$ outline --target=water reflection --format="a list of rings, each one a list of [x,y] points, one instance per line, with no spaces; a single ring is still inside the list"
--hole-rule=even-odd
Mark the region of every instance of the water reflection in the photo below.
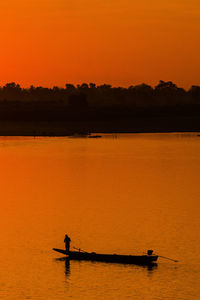
[[[106,265],[115,266],[125,266],[131,268],[140,268],[148,271],[148,275],[150,275],[150,277],[157,268],[158,268],[158,264],[156,263],[152,263],[148,265],[143,265],[129,264],[117,263],[113,263],[97,262],[91,261],[90,264],[99,266],[101,267],[106,264]],[[69,278],[71,274],[70,267],[70,261],[68,258],[64,257],[60,258],[56,258],[55,261],[58,262],[64,262],[65,266],[64,272],[65,274],[66,279],[68,279]],[[82,264],[83,262],[81,261],[77,261],[74,263],[78,264]],[[88,263],[89,262],[84,262],[86,263]]]
[[[66,258],[65,259],[65,275],[67,279],[70,275],[70,260]]]
[[[69,278],[70,274],[70,260],[68,258],[64,257],[60,258],[56,258],[55,261],[58,262],[64,262],[65,264],[65,272],[64,270],[66,278]]]
[[[152,274],[153,271],[158,268],[158,264],[157,263],[153,263],[146,266],[146,267],[149,272],[149,274]]]
[[[106,136],[99,139],[39,138],[14,138],[0,139],[0,149],[1,175],[1,200],[0,221],[1,251],[0,260],[1,270],[0,299],[60,299],[102,300],[102,290],[106,299],[168,299],[174,298],[195,300],[200,298],[199,284],[200,262],[200,209],[199,200],[200,148],[200,137],[170,134],[162,135],[139,135],[122,135],[115,139]],[[88,262],[83,263],[72,261],[60,260],[56,262],[53,258],[65,256],[54,254],[46,255],[45,251],[36,251],[35,249],[50,249],[54,246],[62,245],[63,235],[67,231],[80,248],[101,253],[139,254],[145,249],[155,249],[160,254],[181,259],[182,263],[176,264],[159,259],[157,267],[128,266],[101,263],[95,264]],[[27,272],[30,268],[31,257],[31,272]]]

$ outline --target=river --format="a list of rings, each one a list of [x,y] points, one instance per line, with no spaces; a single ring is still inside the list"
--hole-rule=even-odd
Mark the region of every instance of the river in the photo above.
[[[0,231],[0,299],[12,300],[33,299],[88,299],[132,299],[136,300],[167,299],[195,300],[200,299],[200,190],[199,186],[200,172],[200,137],[194,133],[186,133],[172,134],[136,134],[102,135],[102,138],[50,138],[0,137],[0,165],[1,171],[0,184],[1,190]],[[130,265],[72,261],[68,263],[60,254],[52,251],[52,247],[65,248],[63,243],[65,232],[72,238],[71,247],[102,253],[141,254],[152,248],[157,254],[179,260],[179,262],[158,258],[158,265],[152,268]]]

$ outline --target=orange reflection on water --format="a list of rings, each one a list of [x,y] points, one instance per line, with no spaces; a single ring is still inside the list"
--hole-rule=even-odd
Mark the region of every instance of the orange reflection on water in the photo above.
[[[75,299],[101,299],[103,291],[108,299],[116,299],[121,295],[122,299],[129,297],[140,299],[162,299],[163,289],[168,296],[178,291],[184,299],[194,299],[198,295],[198,285],[195,272],[199,272],[198,266],[200,262],[199,247],[199,196],[198,181],[200,166],[200,139],[195,135],[178,135],[172,134],[148,135],[120,135],[116,138],[106,134],[100,139],[41,138],[1,139],[0,146],[1,180],[1,201],[0,224],[1,235],[0,256],[2,285],[0,289],[0,299],[22,299],[26,297],[51,299],[52,292],[56,299],[65,299],[67,295]],[[178,259],[182,262],[179,266],[159,260],[159,268],[149,273],[147,269],[131,266],[115,266],[111,265],[71,262],[68,272],[63,261],[53,261],[60,255],[51,251],[53,247],[64,248],[63,238],[65,233],[69,234],[72,240],[72,246],[102,253],[118,253],[129,254],[140,253],[152,248],[159,254]],[[185,280],[186,269],[189,274]],[[163,284],[167,281],[168,285]]]

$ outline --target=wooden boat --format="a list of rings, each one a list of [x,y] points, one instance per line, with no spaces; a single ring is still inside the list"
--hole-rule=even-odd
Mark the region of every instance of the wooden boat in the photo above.
[[[152,255],[153,250],[149,250],[146,255],[127,255],[107,254],[98,254],[94,252],[89,252],[75,251],[71,251],[67,253],[66,250],[59,249],[55,248],[53,248],[53,250],[66,255],[71,260],[76,260],[95,261],[104,262],[117,263],[130,264],[147,265],[155,263],[157,261],[158,257],[157,255]]]

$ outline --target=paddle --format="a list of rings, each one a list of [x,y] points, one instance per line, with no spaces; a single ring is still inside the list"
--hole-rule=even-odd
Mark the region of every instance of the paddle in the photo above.
[[[158,255],[159,257],[170,260],[176,262],[177,262],[179,261],[171,258],[169,258],[164,256]]]
[[[86,253],[87,253],[87,252],[79,248],[73,247],[71,248],[78,250],[80,253],[80,251]]]

